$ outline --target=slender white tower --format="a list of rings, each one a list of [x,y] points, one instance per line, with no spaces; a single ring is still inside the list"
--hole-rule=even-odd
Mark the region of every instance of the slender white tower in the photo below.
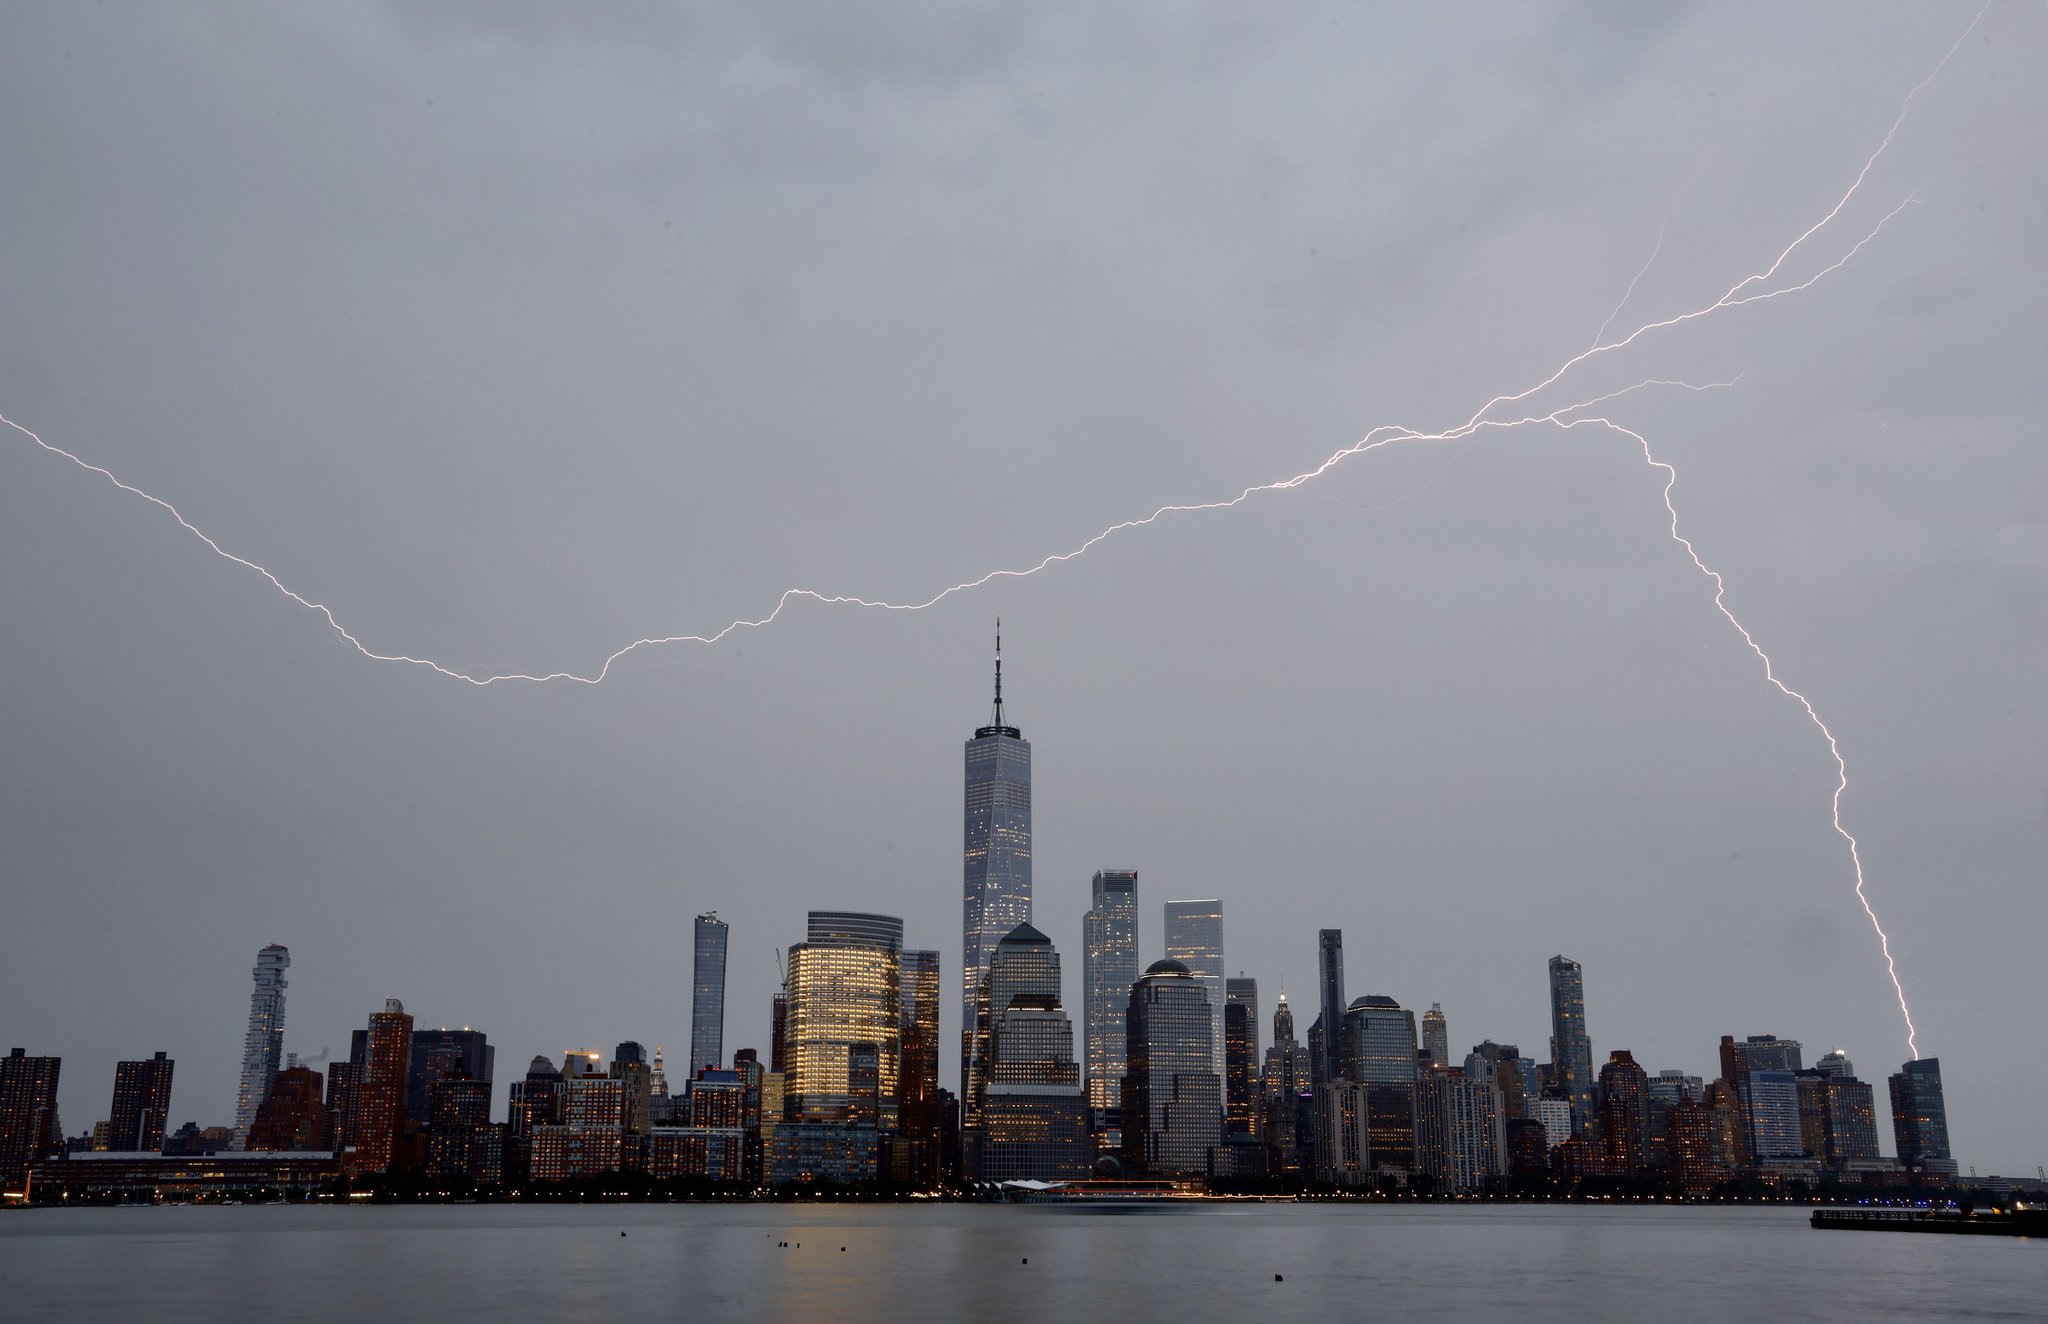
[[[257,1114],[268,1093],[280,1064],[285,1016],[285,971],[291,963],[288,948],[273,943],[260,950],[253,973],[253,985],[236,1110],[234,1148],[243,1148]]]

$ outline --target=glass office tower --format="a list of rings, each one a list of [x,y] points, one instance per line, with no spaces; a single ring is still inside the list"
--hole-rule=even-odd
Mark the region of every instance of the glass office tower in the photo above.
[[[1032,872],[1031,749],[1018,728],[1005,722],[1001,683],[1000,626],[998,622],[994,709],[991,723],[977,729],[965,747],[963,874],[962,1085],[974,1079],[975,999],[996,944],[1019,925],[1032,919]]]
[[[694,954],[691,1034],[688,1074],[692,1079],[698,1069],[708,1066],[716,1068],[725,1066],[722,1043],[725,976],[729,928],[711,912],[697,916],[694,922]]]

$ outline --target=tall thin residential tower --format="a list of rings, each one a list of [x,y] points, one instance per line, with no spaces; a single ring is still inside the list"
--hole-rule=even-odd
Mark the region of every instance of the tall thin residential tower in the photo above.
[[[728,926],[712,912],[696,916],[694,924],[694,958],[691,1043],[688,1076],[693,1079],[697,1070],[707,1066],[721,1068],[725,1065],[722,1048],[723,1008],[728,937]]]
[[[1097,1126],[1105,1124],[1105,1113],[1120,1107],[1120,1092],[1126,1057],[1126,1016],[1132,988],[1140,973],[1135,892],[1136,870],[1101,870],[1092,879],[1092,906],[1084,918],[1083,972],[1087,1101]]]
[[[994,709],[991,723],[978,728],[965,747],[963,878],[963,947],[961,1053],[963,1085],[975,1078],[973,1058],[977,993],[997,943],[1019,925],[1032,919],[1032,870],[1031,749],[1018,728],[1006,723],[1003,708],[999,625],[997,621]]]
[[[260,950],[252,975],[254,982],[247,1025],[236,1111],[234,1147],[242,1148],[281,1062],[285,1009],[286,971],[291,964],[287,947],[273,943]]]
[[[1318,937],[1318,968],[1319,1022],[1323,1029],[1324,1053],[1317,1084],[1325,1083],[1341,1074],[1337,1068],[1343,1019],[1345,1012],[1342,934],[1340,929],[1320,929]]]
[[[1596,1119],[1593,1103],[1594,1074],[1591,1045],[1586,1026],[1582,970],[1580,964],[1558,954],[1548,963],[1552,1022],[1551,1051],[1554,1083],[1565,1093],[1571,1104],[1574,1135],[1589,1137]]]

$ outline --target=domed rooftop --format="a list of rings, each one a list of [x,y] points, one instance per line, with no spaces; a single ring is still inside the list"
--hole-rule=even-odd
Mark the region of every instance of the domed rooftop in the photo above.
[[[1145,971],[1145,975],[1170,975],[1191,976],[1191,970],[1181,961],[1170,959],[1162,959],[1151,964]]]

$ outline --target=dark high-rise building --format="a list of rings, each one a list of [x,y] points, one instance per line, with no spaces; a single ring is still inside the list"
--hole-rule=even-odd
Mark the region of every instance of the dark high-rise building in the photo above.
[[[1597,1118],[1593,1102],[1594,1076],[1590,1038],[1587,1032],[1581,964],[1559,955],[1549,961],[1549,978],[1552,1028],[1551,1049],[1554,1082],[1571,1104],[1575,1136],[1590,1137]]]
[[[1108,1116],[1119,1107],[1126,1048],[1126,1017],[1132,985],[1138,980],[1140,968],[1135,890],[1136,870],[1100,870],[1094,875],[1091,886],[1092,904],[1084,919],[1084,1010],[1086,1086],[1096,1125],[1106,1128]]]
[[[1648,1075],[1628,1050],[1613,1050],[1599,1074],[1602,1116],[1601,1135],[1609,1176],[1632,1176],[1650,1167],[1649,1126],[1650,1090]]]
[[[422,1126],[430,1122],[432,1086],[436,1081],[457,1074],[488,1085],[494,1078],[494,1050],[488,1043],[486,1033],[468,1028],[419,1029],[412,1032],[408,1062],[405,1104],[405,1120]]]
[[[118,1062],[109,1117],[108,1149],[115,1151],[157,1153],[162,1150],[175,1063],[161,1050],[150,1059]]]
[[[1292,1011],[1283,992],[1279,998],[1273,1017],[1273,1042],[1266,1055],[1263,1081],[1265,1115],[1262,1131],[1266,1139],[1269,1172],[1293,1174],[1302,1170],[1304,1143],[1312,1147],[1314,1082],[1306,1049],[1295,1040]]]
[[[974,1037],[969,1055],[976,1072],[967,1083],[963,1103],[965,1124],[971,1132],[981,1128],[981,1109],[991,1074],[993,1037],[1001,1017],[1016,997],[1049,998],[1058,1006],[1061,996],[1061,971],[1059,958],[1048,937],[1028,924],[1019,924],[997,944],[990,956],[975,1000]]]
[[[909,950],[902,953],[899,986],[901,1041],[901,1059],[898,1088],[900,1137],[907,1147],[908,1179],[915,1186],[929,1186],[938,1179],[939,1141],[939,1095],[941,954],[932,950]]]
[[[288,948],[273,943],[260,950],[253,972],[253,985],[237,1099],[235,1131],[238,1146],[250,1127],[281,1061],[285,1011],[285,995],[288,983],[283,974],[291,966]]]
[[[692,1014],[689,1073],[692,1077],[699,1068],[723,1066],[723,1010],[729,928],[711,912],[697,916],[694,922],[694,944]]]
[[[974,1063],[976,997],[997,943],[1009,932],[1032,920],[1032,851],[1031,748],[1019,729],[1005,722],[1001,684],[1000,628],[998,624],[994,710],[991,723],[977,729],[965,747],[963,878],[962,1084],[977,1078]]]
[[[1368,995],[1354,999],[1344,1016],[1334,1076],[1364,1088],[1363,1104],[1366,1144],[1361,1152],[1373,1172],[1413,1171],[1415,1162],[1415,1091],[1417,1076],[1417,1039],[1415,1015],[1386,995]]]
[[[322,1074],[293,1062],[278,1072],[250,1130],[244,1148],[250,1151],[319,1152],[334,1148],[330,1113],[322,1100]]]
[[[32,1057],[16,1046],[6,1058],[0,1058],[0,1192],[24,1192],[30,1167],[34,1162],[63,1149],[63,1138],[57,1110],[57,1091],[62,1060],[57,1057]]]
[[[1323,1059],[1314,1064],[1317,1084],[1340,1074],[1332,1047],[1338,1040],[1345,1011],[1342,936],[1340,929],[1321,929],[1318,938],[1318,988],[1320,997],[1318,1022],[1323,1029],[1321,1052],[1311,1040],[1311,1057]]]
[[[1214,1021],[1204,986],[1179,961],[1163,960],[1151,964],[1132,990],[1127,1015],[1126,1071],[1122,1095],[1122,1139],[1126,1172],[1164,1175],[1206,1172],[1209,1149],[1221,1142],[1222,1084],[1214,1068]]]
[[[1898,1157],[1909,1170],[1951,1175],[1957,1170],[1950,1147],[1939,1059],[1929,1058],[1907,1062],[1889,1080],[1892,1119]]]
[[[529,1135],[534,1127],[559,1125],[562,1119],[564,1074],[546,1057],[538,1055],[532,1059],[526,1076],[512,1085],[508,1120],[511,1131],[517,1135]]]
[[[770,1072],[781,1073],[787,1070],[787,1055],[786,1044],[788,1004],[786,992],[778,992],[773,998],[771,1016]]]
[[[1262,1129],[1263,1111],[1258,1062],[1257,991],[1255,980],[1243,976],[1227,979],[1224,1011],[1226,1134],[1258,1135]]]
[[[357,1090],[350,1132],[355,1149],[353,1171],[372,1174],[381,1173],[391,1167],[404,1120],[404,1107],[413,1020],[397,998],[386,999],[384,1011],[370,1015],[366,1038],[363,1074]]]
[[[1471,1054],[1465,1068],[1424,1065],[1417,1082],[1415,1110],[1416,1170],[1436,1179],[1444,1189],[1455,1192],[1485,1191],[1507,1173],[1508,1155],[1505,1116],[1490,1064]]]
[[[635,1135],[645,1135],[652,1128],[653,1074],[645,1046],[637,1041],[623,1041],[617,1045],[607,1075],[621,1082],[623,1131]]]
[[[354,1144],[354,1124],[363,1071],[362,1061],[353,1059],[330,1063],[327,1075],[327,1111],[330,1142],[336,1151],[347,1149]]]

